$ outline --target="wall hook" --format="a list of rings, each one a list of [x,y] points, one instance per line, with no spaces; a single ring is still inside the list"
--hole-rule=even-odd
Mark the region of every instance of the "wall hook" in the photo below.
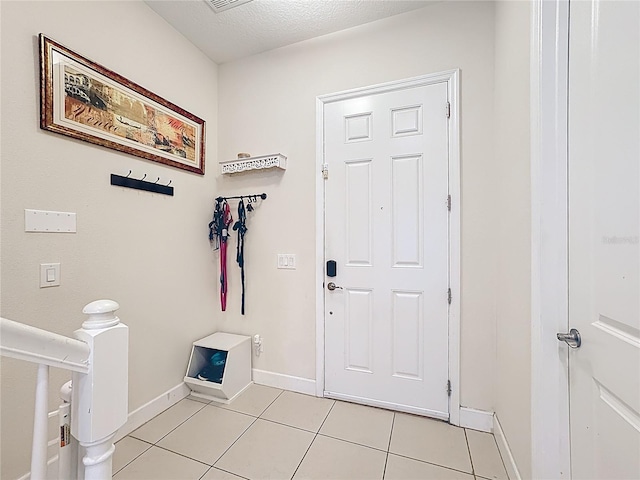
[[[172,182],[172,180],[170,180],[168,184],[165,186],[170,186]]]
[[[172,196],[174,195],[174,187],[170,187],[171,180],[168,185],[159,184],[160,178],[159,176],[155,183],[144,181],[147,175],[146,173],[142,179],[138,180],[138,179],[111,174],[111,184],[114,185],[157,193]]]
[[[218,201],[234,199],[246,199],[251,202],[253,197],[253,202],[257,202],[258,201],[258,197],[263,200],[264,200],[268,197],[266,193],[261,193],[263,194],[245,195],[233,196],[225,197],[219,196],[221,197],[216,197],[217,202]]]
[[[133,170],[129,170],[129,171],[126,177],[124,178],[127,178],[131,175],[132,171]]]

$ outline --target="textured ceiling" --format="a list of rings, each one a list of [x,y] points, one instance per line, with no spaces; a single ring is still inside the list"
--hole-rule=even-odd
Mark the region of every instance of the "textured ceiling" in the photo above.
[[[256,0],[216,14],[207,4],[205,0],[146,0],[147,4],[216,63],[222,63],[370,22],[426,6],[435,1],[431,0]]]

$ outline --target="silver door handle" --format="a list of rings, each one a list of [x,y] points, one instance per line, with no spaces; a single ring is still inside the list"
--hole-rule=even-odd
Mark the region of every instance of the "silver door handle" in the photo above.
[[[557,333],[557,338],[559,341],[563,341],[568,344],[572,348],[579,348],[581,345],[581,338],[580,334],[578,330],[574,328],[572,328],[569,333]]]
[[[333,282],[329,282],[327,285],[328,290],[333,291],[337,289],[343,289],[343,287],[338,286]]]

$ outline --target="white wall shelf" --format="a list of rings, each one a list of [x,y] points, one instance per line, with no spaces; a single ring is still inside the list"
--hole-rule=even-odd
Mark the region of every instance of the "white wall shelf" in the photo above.
[[[221,172],[223,174],[230,174],[244,172],[254,170],[261,170],[275,168],[286,170],[287,157],[279,153],[268,155],[244,158],[240,158],[232,160],[220,162]]]
[[[192,391],[192,395],[221,403],[227,404],[248,387],[251,383],[251,337],[218,332],[193,343],[192,350],[184,381]]]

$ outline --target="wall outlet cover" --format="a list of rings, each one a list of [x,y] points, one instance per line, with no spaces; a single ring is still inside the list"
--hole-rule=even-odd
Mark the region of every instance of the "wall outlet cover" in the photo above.
[[[76,224],[76,213],[70,212],[64,212],[48,211],[25,209],[25,232],[54,233],[76,233],[77,229]]]

